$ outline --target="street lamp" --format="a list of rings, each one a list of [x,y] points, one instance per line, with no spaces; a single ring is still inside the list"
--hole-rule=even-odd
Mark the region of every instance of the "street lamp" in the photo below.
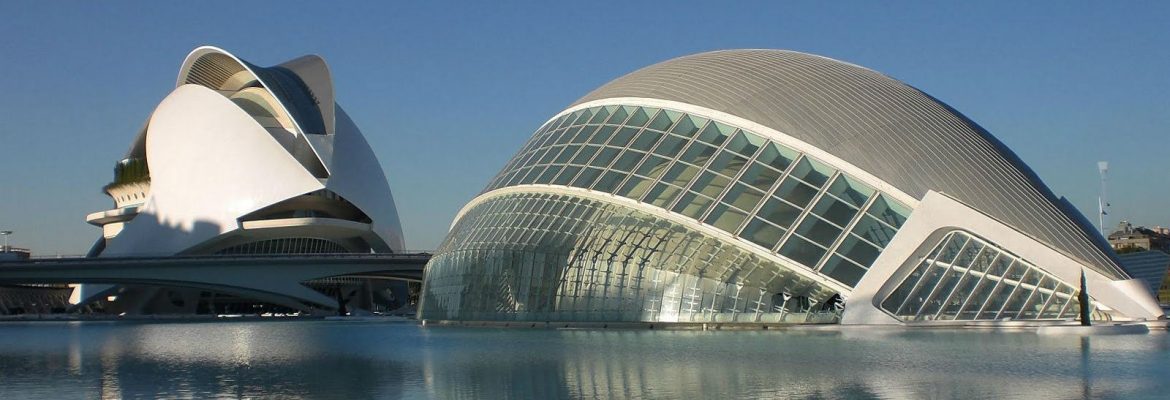
[[[12,231],[0,231],[0,235],[4,236],[4,243],[3,252],[8,252],[9,250],[9,236],[14,232]]]

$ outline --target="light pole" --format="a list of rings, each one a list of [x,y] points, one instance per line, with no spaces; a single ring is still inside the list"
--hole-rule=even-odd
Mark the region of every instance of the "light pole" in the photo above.
[[[5,230],[7,231],[0,231],[0,235],[4,236],[4,243],[3,252],[8,252],[9,250],[9,237],[13,232],[14,231],[9,231]]]

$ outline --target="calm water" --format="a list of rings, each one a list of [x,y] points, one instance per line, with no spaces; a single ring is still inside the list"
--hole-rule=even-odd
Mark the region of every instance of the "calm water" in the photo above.
[[[180,323],[74,322],[0,323],[0,399],[45,398],[354,398],[779,398],[1167,398],[1170,394],[1170,335],[1158,332],[1150,335],[1083,338],[1041,337],[1031,333],[853,329],[826,331],[758,331],[736,332],[540,330],[422,328],[414,324],[328,321],[266,321],[262,322],[192,322]]]

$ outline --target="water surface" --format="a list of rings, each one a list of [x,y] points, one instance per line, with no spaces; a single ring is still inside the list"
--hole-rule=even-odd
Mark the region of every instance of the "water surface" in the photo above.
[[[1170,395],[1170,335],[1156,332],[1149,335],[1082,338],[1041,336],[1023,332],[843,328],[826,331],[705,331],[463,329],[390,322],[298,321],[181,322],[0,322],[0,399],[47,398],[504,398],[977,398],[1165,398]]]

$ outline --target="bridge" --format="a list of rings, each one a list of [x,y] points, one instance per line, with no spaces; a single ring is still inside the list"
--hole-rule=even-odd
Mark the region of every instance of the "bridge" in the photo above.
[[[83,257],[0,261],[0,284],[51,284],[58,283],[135,284],[186,287],[217,291],[308,311],[307,305],[326,310],[334,310],[339,306],[336,300],[301,284],[306,281],[335,277],[349,277],[421,281],[425,265],[432,255],[428,253],[377,253],[363,254],[344,253],[334,254],[165,256],[153,257],[90,258]]]

